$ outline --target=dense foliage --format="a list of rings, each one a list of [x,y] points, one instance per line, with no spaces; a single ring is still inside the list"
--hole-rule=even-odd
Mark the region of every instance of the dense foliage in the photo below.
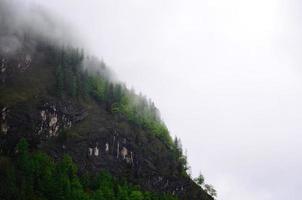
[[[28,145],[25,139],[21,139],[17,147],[17,155],[14,162],[10,159],[6,157],[0,157],[0,199],[3,200],[176,200],[176,198],[165,194],[156,194],[144,191],[142,191],[139,187],[128,184],[124,181],[120,181],[113,178],[108,172],[101,172],[97,175],[86,174],[79,176],[78,173],[77,168],[70,157],[66,155],[61,161],[56,162],[44,153],[39,152],[31,153],[28,150]]]
[[[161,139],[173,152],[173,160],[176,161],[175,165],[181,175],[186,176],[188,168],[186,157],[183,152],[180,140],[175,138],[174,142],[172,139],[167,128],[161,119],[159,111],[151,100],[140,94],[136,94],[134,90],[130,90],[123,84],[113,80],[113,76],[112,74],[104,62],[97,59],[98,58],[85,56],[83,50],[76,49],[71,47],[61,47],[61,48],[49,46],[43,49],[48,49],[46,54],[50,54],[46,58],[52,58],[48,61],[52,66],[56,66],[56,81],[55,94],[62,98],[71,98],[77,100],[85,101],[93,98],[98,103],[105,105],[107,111],[115,115],[119,115],[124,117],[132,124],[138,127],[146,130],[151,134]]]
[[[121,114],[127,118],[130,122],[147,130],[159,137],[165,142],[170,145],[173,144],[167,128],[160,118],[159,112],[152,101],[141,95],[137,95],[133,90],[129,90],[125,85],[111,80],[110,72],[107,68],[105,63],[94,57],[85,57],[83,51],[69,47],[67,48],[51,48],[52,57],[51,62],[57,66],[56,73],[56,91],[57,95],[62,96],[66,95],[75,98],[81,98],[89,96],[93,97],[98,101],[106,104],[108,112],[109,111],[116,114]]]
[[[100,76],[96,75],[89,76],[89,93],[101,101],[105,101],[107,104],[110,111],[117,114],[121,114],[126,117],[131,123],[135,124],[140,127],[148,130],[160,138],[165,142],[170,145],[172,141],[167,128],[160,118],[158,110],[152,101],[147,99],[141,95],[137,95],[133,90],[128,90],[124,85],[117,83],[113,84],[109,82],[105,79]]]
[[[86,99],[91,97],[98,102],[106,105],[107,111],[117,115],[121,115],[127,118],[129,122],[137,126],[146,130],[157,137],[161,139],[161,141],[167,144],[174,153],[175,166],[177,166],[177,172],[184,176],[187,176],[187,170],[190,168],[187,166],[186,155],[184,157],[180,141],[177,137],[173,142],[166,126],[162,121],[158,110],[152,101],[141,95],[136,94],[134,90],[130,90],[123,84],[112,80],[112,76],[105,63],[94,57],[85,57],[83,51],[69,47],[64,48],[50,48],[49,52],[52,54],[50,62],[57,66],[56,73],[56,94],[61,97],[67,96],[76,99]]]

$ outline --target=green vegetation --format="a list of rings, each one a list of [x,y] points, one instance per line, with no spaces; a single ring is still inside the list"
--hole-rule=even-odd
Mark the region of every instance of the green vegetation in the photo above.
[[[116,83],[116,84],[111,83],[105,79],[100,76],[93,75],[89,77],[89,93],[97,99],[106,103],[109,111],[115,114],[121,114],[127,118],[130,122],[140,127],[148,130],[152,133],[160,138],[165,142],[170,145],[172,144],[172,140],[166,127],[159,117],[159,113],[153,102],[140,95],[135,94],[135,92],[127,89],[124,85]]]
[[[60,97],[67,97],[80,100],[91,98],[95,99],[98,103],[106,105],[107,111],[115,115],[120,115],[125,117],[132,124],[145,130],[159,138],[175,152],[175,158],[180,163],[180,167],[179,171],[184,175],[187,175],[187,170],[188,168],[186,158],[183,154],[179,140],[173,142],[171,137],[167,128],[161,119],[159,112],[152,101],[141,95],[136,94],[134,90],[129,90],[124,84],[112,81],[110,72],[107,68],[106,64],[94,57],[85,57],[83,51],[69,47],[67,48],[53,48],[52,53],[52,64],[56,65],[56,94]]]
[[[105,103],[108,111],[117,114],[121,114],[134,124],[149,131],[160,138],[169,145],[173,144],[167,128],[160,118],[158,109],[155,107],[154,103],[141,95],[137,95],[133,90],[128,90],[124,84],[116,83],[110,80],[110,73],[104,62],[92,57],[85,57],[82,51],[70,47],[66,48],[53,48],[52,53],[53,64],[57,65],[56,74],[56,89],[58,96],[68,96],[72,98],[80,98],[87,97],[87,94],[96,99],[98,102]]]
[[[187,157],[183,152],[181,141],[179,138],[175,137],[173,147],[173,153],[175,157],[175,158],[178,162],[177,165],[178,170],[182,176],[187,176],[187,171],[188,171],[190,167],[188,165],[187,161]]]
[[[152,193],[141,190],[139,187],[128,184],[124,181],[114,179],[108,172],[101,172],[97,175],[92,175],[87,173],[83,175],[78,175],[77,168],[70,157],[67,154],[61,161],[56,162],[44,153],[38,152],[30,153],[28,150],[28,144],[25,139],[21,139],[17,147],[17,155],[14,163],[13,160],[6,157],[0,157],[0,199],[3,200],[176,200],[176,198],[170,195]]]
[[[31,67],[31,74],[24,75],[18,74],[14,77],[14,81],[18,80],[17,84],[3,85],[0,89],[1,94],[0,103],[9,107],[26,102],[31,102],[38,101],[38,97],[54,97],[58,100],[66,101],[71,101],[83,105],[83,107],[104,110],[113,115],[128,120],[129,124],[143,130],[148,134],[156,137],[171,150],[168,154],[171,167],[170,174],[187,176],[187,163],[179,142],[173,141],[166,126],[161,119],[159,112],[152,101],[130,89],[120,82],[113,81],[111,73],[104,62],[94,57],[85,56],[83,50],[70,47],[59,47],[48,42],[41,41],[37,43],[37,49],[43,56],[35,58],[38,64]],[[67,135],[78,136],[77,130],[73,130]],[[81,125],[83,127],[89,123],[82,122]]]

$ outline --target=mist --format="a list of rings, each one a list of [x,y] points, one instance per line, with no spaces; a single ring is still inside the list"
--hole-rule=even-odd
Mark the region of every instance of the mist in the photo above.
[[[14,33],[25,24],[30,25],[35,32],[64,43],[70,40],[69,34],[75,34],[77,38],[71,41],[83,43],[88,50],[110,65],[121,80],[154,100],[162,115],[172,135],[181,138],[183,146],[187,150],[193,178],[201,171],[205,177],[207,182],[213,184],[218,192],[218,199],[225,200],[270,200],[297,199],[302,198],[302,181],[300,171],[302,164],[302,140],[301,136],[302,124],[302,84],[301,57],[302,39],[301,2],[294,0],[285,1],[277,0],[250,1],[246,0],[182,1],[153,1],[147,2],[131,0],[116,1],[96,0],[85,1],[75,0],[52,0],[48,1],[28,0],[13,7],[21,14],[7,18],[1,14],[10,9],[0,9],[0,20],[9,19]],[[41,6],[55,18],[68,22],[60,32],[39,14],[31,10]],[[19,47],[19,39],[10,38],[0,42],[0,48],[8,45],[1,42],[9,42],[12,51]]]
[[[4,0],[0,2],[0,34],[1,38],[0,43],[0,49],[1,53],[10,55],[15,53],[19,50],[26,47],[34,51],[37,40],[48,42],[54,45],[63,46],[73,45],[74,46],[83,46],[83,44],[73,30],[73,26],[71,26],[62,18],[56,17],[55,13],[51,13],[41,5],[33,3],[16,0]]]

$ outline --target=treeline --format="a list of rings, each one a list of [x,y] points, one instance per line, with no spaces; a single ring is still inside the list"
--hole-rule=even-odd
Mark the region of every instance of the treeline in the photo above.
[[[21,139],[17,147],[17,155],[14,159],[14,161],[6,157],[0,157],[0,199],[3,200],[176,200],[176,198],[170,195],[164,194],[157,194],[144,191],[139,188],[139,187],[131,185],[126,182],[115,179],[107,172],[101,172],[95,176],[87,174],[80,176],[78,174],[77,168],[70,157],[65,155],[61,161],[56,162],[44,153],[39,152],[31,153],[28,150],[28,144],[25,139]]]
[[[97,99],[106,102],[108,110],[116,114],[121,114],[127,118],[131,123],[135,124],[140,127],[148,130],[152,133],[160,138],[169,145],[171,145],[172,141],[167,128],[160,118],[158,109],[156,108],[154,104],[151,100],[147,100],[144,96],[138,95],[132,90],[128,90],[124,85],[117,83],[111,83],[106,80],[100,76],[96,75],[91,75],[89,78],[89,93]]]
[[[49,62],[56,67],[56,82],[55,93],[60,97],[66,97],[84,100],[88,98],[92,98],[101,103],[105,104],[107,111],[113,114],[119,114],[127,118],[130,123],[147,130],[159,138],[173,150],[175,159],[178,161],[177,165],[182,174],[185,175],[188,168],[186,158],[183,154],[181,145],[179,140],[173,141],[166,126],[161,119],[159,111],[151,100],[140,94],[136,94],[134,90],[129,90],[124,84],[111,80],[112,75],[104,62],[94,57],[89,57],[84,55],[84,51],[70,47],[49,47],[46,48],[50,58]]]
[[[98,101],[106,104],[107,110],[113,113],[119,113],[123,115],[131,122],[139,126],[148,130],[157,136],[163,139],[163,141],[170,145],[174,143],[173,142],[165,125],[160,118],[159,112],[152,101],[141,95],[137,95],[133,90],[129,90],[124,84],[114,82],[110,80],[110,72],[104,62],[94,57],[89,57],[85,56],[83,50],[81,50],[69,47],[62,48],[58,48],[50,52],[52,55],[52,62],[54,62],[57,67],[56,72],[56,94],[59,96],[68,96],[74,98],[84,98],[88,96],[94,98]]]

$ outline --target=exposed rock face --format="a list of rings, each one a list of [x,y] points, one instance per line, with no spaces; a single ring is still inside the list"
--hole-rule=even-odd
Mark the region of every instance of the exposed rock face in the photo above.
[[[37,132],[38,136],[42,134],[47,137],[58,136],[60,130],[71,128],[73,123],[77,123],[77,122],[82,120],[87,116],[87,112],[82,108],[82,109],[75,108],[75,104],[73,108],[70,104],[57,104],[46,102],[39,108],[41,117],[39,121],[39,126],[38,124],[39,129]]]
[[[8,131],[8,127],[9,128],[7,124],[7,119],[6,121],[8,111],[7,107],[3,107],[1,111],[1,134],[6,135]]]
[[[32,64],[32,57],[31,52],[25,53],[25,54],[21,52],[13,56],[9,55],[4,55],[0,56],[0,80],[2,84],[7,82],[8,81],[13,79],[18,74],[23,73],[29,70]]]
[[[36,105],[32,105],[32,102],[24,102],[20,104],[10,107],[4,106],[0,106],[1,114],[1,121],[0,119],[1,131],[0,150],[5,152],[10,153],[14,152],[14,147],[18,141],[22,137],[26,137],[30,141],[33,146],[37,147],[41,142],[46,140],[49,138],[57,138],[60,132],[67,130],[71,128],[73,123],[77,123],[82,120],[87,116],[87,113],[84,108],[83,108],[78,105],[71,104],[68,102],[64,103],[60,102],[59,103],[49,99],[38,102]]]
[[[0,61],[1,59],[0,68],[0,74],[1,82],[4,83],[6,79],[7,62],[5,58],[1,58]]]

